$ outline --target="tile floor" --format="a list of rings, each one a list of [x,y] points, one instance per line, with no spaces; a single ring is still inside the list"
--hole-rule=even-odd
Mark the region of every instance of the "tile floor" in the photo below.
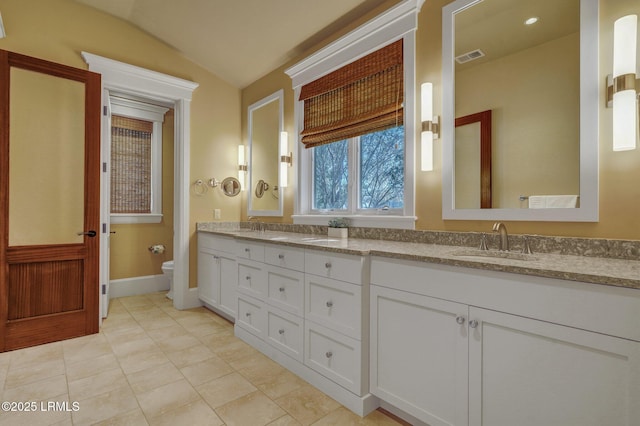
[[[204,308],[182,311],[175,310],[163,292],[112,300],[108,317],[98,334],[0,354],[0,378],[1,400],[19,403],[34,402],[35,412],[0,412],[0,425],[236,425],[398,425],[395,421],[377,410],[362,419],[234,336],[232,324]]]

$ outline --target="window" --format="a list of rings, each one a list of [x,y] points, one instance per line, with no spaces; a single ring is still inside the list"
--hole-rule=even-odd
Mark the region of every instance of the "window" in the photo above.
[[[111,223],[160,223],[162,216],[162,126],[164,115],[169,109],[122,98],[111,97],[111,170],[110,185]]]
[[[326,225],[330,217],[349,216],[353,226],[415,229],[415,147],[417,135],[415,65],[415,34],[417,19],[423,0],[407,0],[397,4],[356,29],[284,71],[291,77],[297,102],[295,112],[299,141],[294,148],[294,165],[298,183],[293,218],[294,224]],[[377,53],[378,58],[369,66],[359,67],[358,62]],[[361,90],[376,80],[374,91]],[[316,101],[322,108],[316,109]]]
[[[317,212],[332,212],[345,214],[383,212],[389,214],[401,214],[404,203],[404,129],[402,125],[389,129],[370,133],[357,137],[312,148],[313,164],[313,210]],[[352,179],[358,185],[349,185]]]

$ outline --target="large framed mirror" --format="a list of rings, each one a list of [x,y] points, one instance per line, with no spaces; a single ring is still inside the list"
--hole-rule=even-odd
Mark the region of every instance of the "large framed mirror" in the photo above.
[[[282,189],[278,186],[279,176],[279,140],[280,134],[283,129],[283,105],[284,91],[280,90],[248,106],[248,130],[249,164],[248,216],[283,216],[283,202]]]
[[[598,221],[598,0],[456,0],[443,8],[443,108],[442,131],[443,157],[443,219],[474,220]],[[455,182],[465,175],[459,171],[469,167],[469,155],[456,157],[456,118],[467,116],[486,110],[492,110],[491,183],[491,206],[479,206],[481,185],[469,200],[459,195],[470,192],[458,190],[468,182]],[[524,21],[534,17],[538,19],[536,23],[527,25]]]

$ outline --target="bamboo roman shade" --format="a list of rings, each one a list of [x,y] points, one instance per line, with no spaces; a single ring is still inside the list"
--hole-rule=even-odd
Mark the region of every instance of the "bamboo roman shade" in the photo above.
[[[308,148],[394,127],[403,124],[403,96],[404,92],[403,57],[403,40],[399,40],[314,81],[302,86],[299,100],[304,101],[304,128],[301,133],[303,145]]]
[[[111,213],[121,213],[138,214],[151,213],[151,153],[153,126],[153,122],[113,115],[111,130]]]

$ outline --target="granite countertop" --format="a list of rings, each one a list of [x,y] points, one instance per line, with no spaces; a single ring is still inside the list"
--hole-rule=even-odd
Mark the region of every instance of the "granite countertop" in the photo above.
[[[515,251],[501,252],[493,250],[485,251],[467,247],[381,240],[358,239],[352,238],[346,239],[330,238],[324,235],[273,231],[256,232],[245,228],[235,229],[217,229],[209,227],[199,227],[197,231],[229,236],[239,239],[323,250],[331,252],[361,255],[372,255],[391,258],[410,260],[488,270],[576,281],[636,289],[640,289],[640,261],[633,260],[540,253],[527,255]]]

